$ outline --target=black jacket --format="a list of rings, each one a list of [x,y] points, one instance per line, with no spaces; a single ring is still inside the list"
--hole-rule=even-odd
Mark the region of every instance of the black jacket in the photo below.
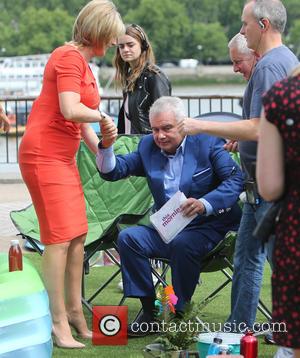
[[[123,103],[120,110],[118,118],[118,129],[119,133],[125,133],[124,108],[124,103],[127,95],[128,97],[128,105],[129,113],[126,115],[131,122],[131,132],[136,133],[147,134],[152,132],[149,123],[149,109],[156,99],[162,96],[171,96],[171,85],[165,74],[156,66],[158,73],[153,72],[146,68],[142,72],[141,76],[137,79],[134,90],[131,92],[123,92]]]

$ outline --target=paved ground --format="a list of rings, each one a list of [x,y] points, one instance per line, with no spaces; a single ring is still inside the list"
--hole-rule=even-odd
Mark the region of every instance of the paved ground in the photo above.
[[[15,239],[18,232],[11,221],[9,214],[11,210],[16,210],[21,209],[29,205],[31,202],[30,196],[26,187],[21,178],[21,176],[17,165],[13,164],[0,164],[0,252],[8,252],[9,245],[11,239]],[[20,244],[24,244],[20,238]]]

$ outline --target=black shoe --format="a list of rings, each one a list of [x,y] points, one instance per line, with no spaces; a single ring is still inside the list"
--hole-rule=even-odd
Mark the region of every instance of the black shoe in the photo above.
[[[144,337],[148,335],[155,334],[159,332],[159,322],[154,320],[153,318],[148,315],[144,313],[142,313],[135,321],[128,325],[127,332],[128,337]]]
[[[273,337],[273,333],[270,331],[268,332],[264,335],[264,340],[266,344],[276,345],[274,344],[276,344]]]

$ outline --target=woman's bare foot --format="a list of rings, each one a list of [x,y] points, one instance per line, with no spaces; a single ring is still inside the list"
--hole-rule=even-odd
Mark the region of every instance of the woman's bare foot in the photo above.
[[[75,340],[72,335],[71,332],[70,328],[67,322],[59,322],[61,323],[57,323],[53,324],[52,331],[53,341],[56,346],[62,348],[84,348],[85,346],[84,344],[80,342]]]

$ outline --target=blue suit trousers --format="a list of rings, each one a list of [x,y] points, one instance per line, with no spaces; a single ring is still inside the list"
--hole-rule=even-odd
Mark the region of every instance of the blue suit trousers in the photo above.
[[[213,224],[205,223],[200,226],[188,226],[180,233],[168,244],[165,243],[154,228],[149,226],[141,226],[126,228],[119,234],[118,241],[118,248],[120,253],[122,273],[124,293],[126,297],[154,297],[155,293],[151,271],[151,265],[149,259],[158,257],[169,259],[172,273],[172,282],[175,293],[178,297],[177,310],[182,310],[185,304],[190,301],[197,285],[202,266],[203,258],[215,247],[217,243],[223,239],[226,233],[225,229],[217,231],[213,228]]]

